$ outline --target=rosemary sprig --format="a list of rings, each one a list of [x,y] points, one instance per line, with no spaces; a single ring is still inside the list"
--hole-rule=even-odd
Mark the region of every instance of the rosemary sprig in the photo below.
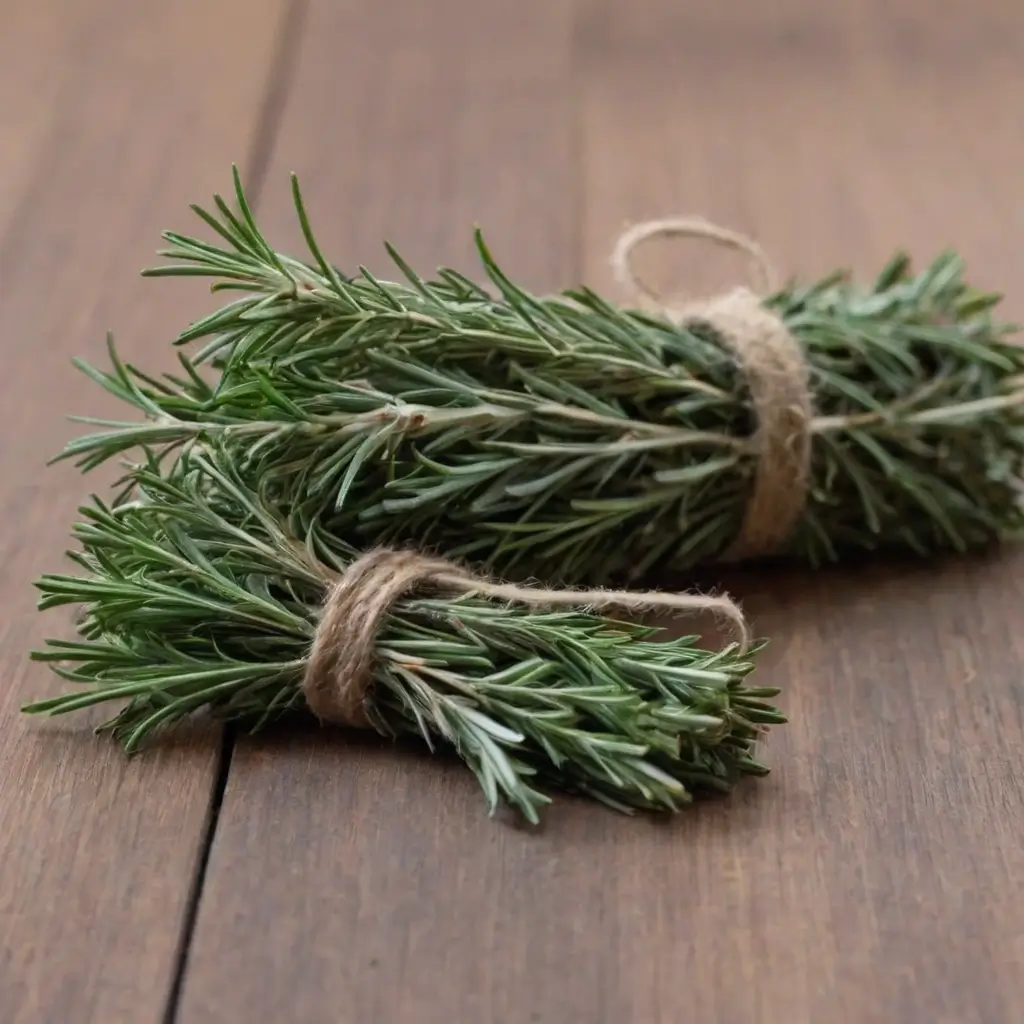
[[[191,358],[179,351],[183,373],[159,378],[120,363],[111,342],[111,370],[82,369],[146,418],[146,422],[101,424],[105,429],[72,442],[63,453],[86,469],[142,445],[164,462],[187,443],[215,444],[265,501],[286,511],[300,536],[312,527],[366,544],[414,541],[504,575],[541,574],[552,581],[589,582],[638,577],[653,566],[682,569],[720,556],[739,530],[755,467],[749,395],[734,362],[714,333],[615,306],[585,288],[546,298],[530,295],[504,275],[478,233],[477,244],[489,291],[449,268],[425,281],[389,246],[402,282],[345,274],[330,264],[317,243],[295,181],[294,203],[312,257],[306,263],[275,251],[257,227],[236,173],[236,213],[218,196],[213,212],[193,208],[218,237],[216,245],[169,231],[167,264],[149,275],[200,275],[242,295],[182,332],[177,344],[206,343]],[[915,276],[905,255],[897,255],[869,288],[860,288],[838,273],[810,285],[794,284],[766,299],[806,350],[816,408],[809,501],[785,552],[816,564],[864,551],[906,549],[922,554],[980,546],[1022,531],[1019,484],[1024,456],[1024,353],[991,314],[1000,298],[967,286],[960,258],[947,252]]]
[[[745,684],[753,663],[733,646],[714,652],[698,648],[694,637],[659,641],[653,629],[580,612],[548,613],[490,602],[472,594],[456,598],[403,600],[379,635],[369,720],[385,736],[415,735],[431,747],[452,748],[476,774],[491,810],[504,801],[535,822],[551,788],[583,792],[617,808],[679,809],[699,790],[729,790],[742,776],[766,773],[753,754],[764,728],[785,719],[768,701],[779,691]],[[132,498],[111,505],[93,497],[73,532],[79,546],[71,555],[81,572],[43,576],[40,607],[81,605],[77,641],[53,640],[33,655],[81,689],[27,706],[28,713],[61,714],[112,701],[125,706],[103,727],[133,751],[152,733],[203,709],[256,728],[304,705],[301,683],[327,580],[350,564],[359,552],[315,522],[287,520],[248,485],[236,465],[236,451],[213,440],[204,450],[189,444],[168,472],[151,459],[131,471]]]

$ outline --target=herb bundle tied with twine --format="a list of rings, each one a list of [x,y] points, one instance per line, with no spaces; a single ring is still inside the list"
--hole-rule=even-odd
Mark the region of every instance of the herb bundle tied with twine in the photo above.
[[[894,258],[871,287],[859,288],[838,272],[814,284],[776,288],[761,250],[747,238],[694,219],[643,224],[621,236],[612,259],[618,276],[638,293],[646,309],[619,308],[585,288],[550,297],[531,296],[508,279],[476,236],[490,291],[447,268],[427,282],[388,245],[403,282],[382,282],[365,270],[349,277],[328,262],[316,241],[296,183],[293,196],[312,259],[305,263],[275,251],[258,230],[236,177],[238,215],[218,198],[215,213],[196,210],[219,237],[219,245],[168,232],[170,264],[148,274],[211,276],[214,289],[243,293],[177,338],[184,375],[157,378],[118,363],[105,373],[85,366],[92,378],[148,418],[78,438],[64,452],[87,469],[142,444],[163,464],[185,445],[218,442],[241,473],[303,530],[312,524],[364,546],[408,543],[466,561],[485,571],[575,585],[641,578],[652,566],[681,571],[702,563],[779,554],[819,563],[873,550],[964,551],[1019,532],[1024,521],[1018,493],[1024,455],[1024,352],[991,314],[1000,297],[967,286],[959,257],[946,253],[916,276],[903,254]],[[647,238],[694,233],[750,252],[762,294],[741,288],[703,302],[664,307],[631,270],[631,254]]]
[[[458,754],[477,776],[492,811],[504,802],[535,823],[554,789],[588,795],[616,809],[679,810],[699,792],[727,792],[742,778],[767,774],[755,751],[767,727],[785,719],[770,702],[779,689],[748,685],[753,655],[739,609],[725,597],[626,592],[548,590],[495,583],[439,558],[381,548],[361,552],[315,526],[299,539],[286,520],[239,475],[231,457],[215,443],[190,446],[167,472],[151,461],[131,469],[131,492],[110,505],[97,498],[81,509],[72,558],[81,572],[45,575],[39,582],[42,608],[79,605],[78,640],[52,639],[35,655],[78,689],[25,707],[30,714],[62,714],[112,702],[124,707],[102,727],[133,752],[152,733],[203,711],[254,730],[293,711],[309,709],[324,720],[393,737],[409,736]],[[695,635],[661,640],[656,629],[599,615],[599,611],[647,609],[715,611],[734,627],[739,637],[716,651],[701,648]]]
[[[181,374],[158,376],[122,363],[111,341],[109,371],[79,364],[90,377],[145,417],[141,422],[105,422],[63,451],[87,471],[115,457],[129,462],[111,506],[97,502],[77,531],[86,576],[43,579],[44,603],[84,603],[83,642],[42,651],[88,691],[35,705],[32,710],[62,711],[122,695],[131,701],[113,727],[133,745],[153,728],[202,706],[257,720],[303,703],[329,717],[451,744],[472,765],[490,798],[537,808],[527,775],[625,806],[676,806],[696,788],[727,786],[758,766],[751,753],[761,728],[782,716],[764,700],[776,690],[747,687],[747,635],[718,653],[701,649],[694,638],[656,643],[649,630],[595,615],[596,607],[704,606],[742,620],[727,598],[534,589],[490,580],[541,577],[549,587],[626,585],[657,567],[678,571],[709,562],[789,554],[816,564],[867,550],[962,551],[1019,533],[1024,424],[1024,355],[992,313],[1000,298],[968,287],[959,258],[947,253],[915,276],[905,255],[896,256],[867,289],[837,273],[813,284],[778,287],[759,248],[749,239],[694,218],[655,222],[626,231],[614,252],[613,265],[642,308],[620,308],[585,288],[534,297],[508,279],[476,234],[488,289],[448,268],[425,280],[389,245],[401,282],[343,272],[327,260],[316,240],[296,181],[292,194],[311,258],[302,261],[272,249],[255,222],[236,172],[234,211],[218,196],[213,213],[195,207],[217,242],[167,232],[169,264],[147,274],[213,277],[213,290],[242,293],[177,337]],[[645,239],[695,234],[748,252],[760,277],[758,293],[743,287],[708,300],[666,306],[634,275],[630,256]],[[374,642],[350,646],[356,627]]]

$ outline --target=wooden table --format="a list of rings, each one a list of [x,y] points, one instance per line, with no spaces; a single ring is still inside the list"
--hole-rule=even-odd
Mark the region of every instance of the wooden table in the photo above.
[[[0,424],[0,727],[0,1018],[8,1024],[151,1022],[479,1022],[567,1024],[809,1022],[1014,1022],[1024,1020],[1024,714],[1021,557],[740,577],[732,583],[772,644],[761,678],[782,684],[792,725],[774,733],[771,779],[669,824],[624,819],[582,803],[561,801],[537,835],[487,818],[468,772],[313,731],[229,742],[211,727],[179,734],[130,763],[83,718],[37,724],[18,715],[21,702],[54,691],[58,681],[25,658],[29,645],[71,623],[34,613],[31,579],[58,566],[76,503],[91,482],[43,463],[72,432],[62,415],[114,409],[68,365],[73,354],[101,361],[108,327],[129,355],[169,369],[169,341],[207,302],[198,288],[138,280],[165,227],[193,230],[187,204],[230,189],[230,164],[238,161],[276,244],[297,247],[286,173],[299,171],[324,244],[338,262],[385,268],[385,236],[417,265],[473,267],[471,226],[482,223],[506,269],[535,289],[585,282],[612,292],[606,254],[627,220],[694,210],[757,235],[784,271],[811,275],[842,264],[870,274],[901,244],[926,258],[950,244],[964,252],[976,281],[1007,292],[1008,315],[1024,315],[1023,95],[1024,25],[1018,2],[671,0],[178,0],[174,3],[43,0],[6,6],[0,38]],[[685,244],[644,254],[644,268],[660,282],[702,289],[734,281],[743,265]]]

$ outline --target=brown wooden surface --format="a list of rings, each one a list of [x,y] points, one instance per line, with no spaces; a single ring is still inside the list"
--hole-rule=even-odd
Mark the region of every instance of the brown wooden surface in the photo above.
[[[694,210],[757,234],[784,272],[816,273],[845,263],[869,274],[899,245],[927,257],[948,244],[963,251],[978,282],[1008,291],[1008,313],[1024,317],[1020,184],[1024,19],[1012,0],[973,3],[660,0],[465,0],[295,3],[212,1],[157,6],[51,0],[10,13],[0,40],[0,349],[5,357],[0,458],[0,664],[4,665],[0,758],[0,1020],[47,1021],[533,1022],[1013,1022],[1024,1019],[1024,790],[1018,766],[1024,742],[1021,557],[760,576],[741,572],[728,581],[773,641],[760,675],[783,684],[791,725],[773,734],[772,778],[669,824],[622,819],[580,802],[558,802],[539,834],[486,818],[473,780],[459,767],[306,730],[236,744],[204,875],[199,873],[219,740],[211,730],[126,764],[79,721],[41,728],[19,720],[16,706],[54,684],[23,657],[39,628],[27,581],[55,563],[80,485],[70,473],[36,468],[67,434],[61,413],[102,407],[89,389],[73,401],[69,354],[101,356],[102,331],[112,325],[129,351],[164,359],[166,338],[205,300],[135,277],[164,226],[189,227],[186,205],[229,185],[229,162],[240,160],[261,192],[259,211],[276,243],[297,246],[286,173],[299,170],[322,241],[337,261],[384,269],[385,236],[416,264],[471,266],[471,227],[479,221],[508,270],[535,289],[580,281],[612,291],[605,257],[626,220]],[[683,246],[643,253],[643,268],[664,287],[714,288],[743,272],[740,262]],[[173,989],[179,941],[188,951],[180,993]],[[200,890],[194,929],[188,912],[191,887]]]
[[[245,160],[260,114],[279,12],[276,0],[158,5],[112,0],[84,4],[45,0],[33,5],[5,5],[0,53],[0,479],[0,1020],[20,1024],[75,1024],[82,1021],[137,1024],[162,1021],[177,966],[179,941],[193,889],[219,751],[214,730],[170,744],[131,764],[108,742],[92,737],[89,720],[27,721],[17,710],[23,702],[52,692],[59,683],[44,666],[27,663],[27,649],[46,635],[69,633],[69,611],[36,615],[31,580],[44,571],[59,570],[75,508],[86,485],[70,467],[43,468],[71,432],[66,413],[107,414],[118,408],[69,366],[74,354],[102,360],[104,331],[114,326],[126,353],[169,361],[165,343],[181,320],[182,302],[203,302],[202,291],[142,284],[136,272],[153,259],[160,231],[190,196],[219,187],[232,160]]]

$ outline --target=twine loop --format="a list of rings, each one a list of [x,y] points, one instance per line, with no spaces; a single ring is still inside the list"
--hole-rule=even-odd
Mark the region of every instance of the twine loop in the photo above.
[[[747,384],[755,418],[752,445],[757,457],[753,485],[738,534],[722,558],[731,561],[774,554],[785,542],[805,507],[810,471],[813,406],[807,363],[802,349],[779,316],[764,305],[763,297],[775,289],[775,274],[762,248],[751,238],[698,217],[676,217],[640,223],[624,231],[615,244],[611,261],[616,280],[679,326],[689,328],[706,323],[734,357]],[[630,262],[638,246],[651,239],[673,237],[703,238],[749,255],[756,292],[742,286],[710,298],[673,305],[658,296],[638,275]]]
[[[618,609],[633,613],[654,610],[674,612],[709,612],[730,623],[744,652],[750,646],[749,628],[738,606],[726,596],[672,593],[656,591],[639,592],[596,589],[552,589],[495,582],[467,570],[452,561],[405,550],[378,548],[361,555],[329,587],[306,666],[303,691],[309,709],[323,721],[363,728],[368,726],[367,704],[376,666],[378,633],[397,601],[416,592],[431,591],[440,594],[476,594],[496,601],[536,608]]]

